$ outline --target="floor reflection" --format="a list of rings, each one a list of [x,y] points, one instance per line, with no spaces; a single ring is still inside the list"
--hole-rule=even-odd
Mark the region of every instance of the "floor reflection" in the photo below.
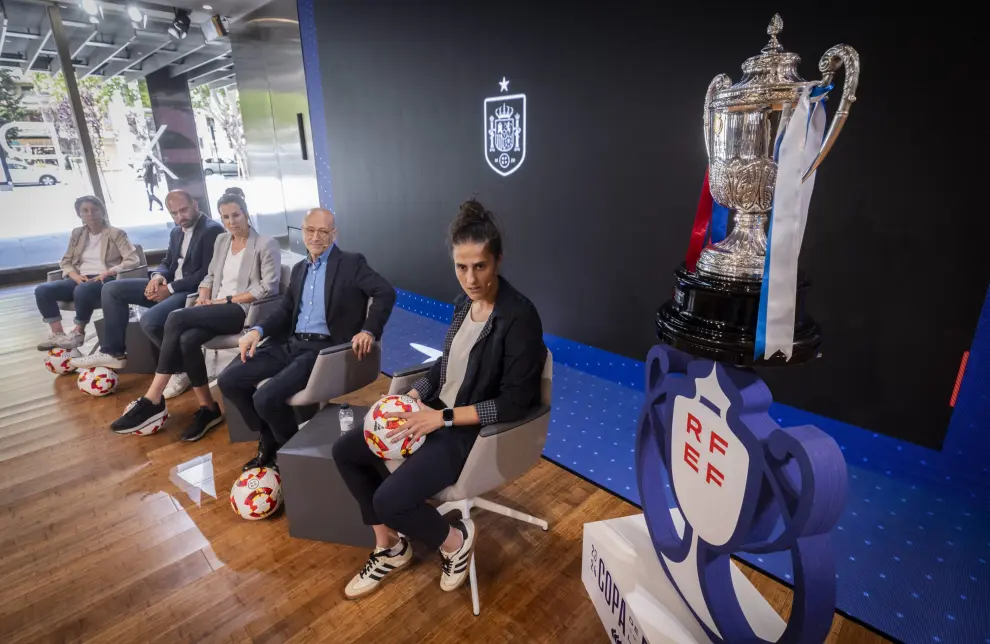
[[[207,496],[213,499],[217,498],[215,485],[212,452],[179,464],[170,471],[169,478],[180,490],[186,494],[193,503],[199,506]]]

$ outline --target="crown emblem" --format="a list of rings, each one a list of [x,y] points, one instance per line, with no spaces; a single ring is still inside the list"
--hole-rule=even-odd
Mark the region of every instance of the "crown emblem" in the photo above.
[[[511,117],[514,113],[514,109],[510,106],[503,103],[502,105],[495,109],[495,114],[498,119],[507,119]]]

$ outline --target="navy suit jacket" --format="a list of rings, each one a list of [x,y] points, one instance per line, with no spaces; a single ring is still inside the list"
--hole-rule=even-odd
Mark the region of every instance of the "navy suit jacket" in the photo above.
[[[183,278],[175,281],[175,274],[181,252],[183,234],[181,226],[174,227],[170,233],[168,249],[161,263],[153,272],[162,274],[171,285],[175,293],[192,293],[196,291],[207,273],[213,256],[215,240],[220,233],[224,232],[224,226],[202,213],[193,230],[193,234],[183,264]]]
[[[396,291],[385,279],[369,267],[363,255],[340,250],[339,246],[334,246],[327,259],[325,282],[324,304],[326,308],[326,317],[333,344],[349,343],[356,334],[365,330],[373,334],[376,340],[380,340],[396,300]],[[307,275],[308,261],[302,260],[292,268],[289,286],[281,300],[281,306],[275,307],[256,325],[261,327],[265,337],[271,336],[282,342],[295,331],[300,308],[301,292]],[[367,310],[368,298],[374,298],[371,307]]]

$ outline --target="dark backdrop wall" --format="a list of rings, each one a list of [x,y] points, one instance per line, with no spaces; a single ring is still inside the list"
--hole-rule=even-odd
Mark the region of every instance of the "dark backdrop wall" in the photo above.
[[[932,28],[937,15],[868,15],[860,5],[798,8],[781,3],[682,3],[674,11],[657,3],[522,3],[407,2],[397,1],[315,3],[334,204],[344,247],[360,251],[398,287],[447,301],[459,293],[444,243],[445,229],[461,201],[473,194],[501,215],[508,235],[504,274],[538,305],[548,332],[641,359],[654,341],[654,310],[671,294],[671,272],[683,258],[706,164],[701,121],[705,88],[722,71],[738,81],[741,63],[767,43],[766,26],[775,10],[784,18],[783,45],[802,56],[801,75],[817,79],[817,60],[827,48],[842,41],[857,48],[863,60],[859,99],[834,150],[819,171],[801,260],[813,284],[808,306],[827,334],[823,358],[813,364],[765,373],[778,401],[933,447],[941,444],[951,410],[949,402],[963,352],[969,348],[990,275],[987,257],[967,249],[988,238],[988,220],[966,205],[964,185],[977,178],[964,113],[954,113],[953,93],[972,85],[958,31]],[[507,178],[488,168],[483,152],[483,100],[498,95],[502,76],[510,81],[509,92],[527,94],[527,150],[524,165]]]

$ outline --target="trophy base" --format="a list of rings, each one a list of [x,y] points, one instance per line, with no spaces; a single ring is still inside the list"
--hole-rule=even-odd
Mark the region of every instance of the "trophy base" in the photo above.
[[[658,338],[677,349],[695,356],[737,366],[778,366],[798,364],[818,358],[821,337],[819,327],[805,312],[805,296],[810,285],[799,276],[796,307],[794,341],[792,357],[789,361],[779,352],[769,359],[754,359],[754,350],[762,283],[732,280],[717,276],[689,273],[683,264],[675,273],[676,281],[673,299],[664,304],[657,312],[656,321]]]

